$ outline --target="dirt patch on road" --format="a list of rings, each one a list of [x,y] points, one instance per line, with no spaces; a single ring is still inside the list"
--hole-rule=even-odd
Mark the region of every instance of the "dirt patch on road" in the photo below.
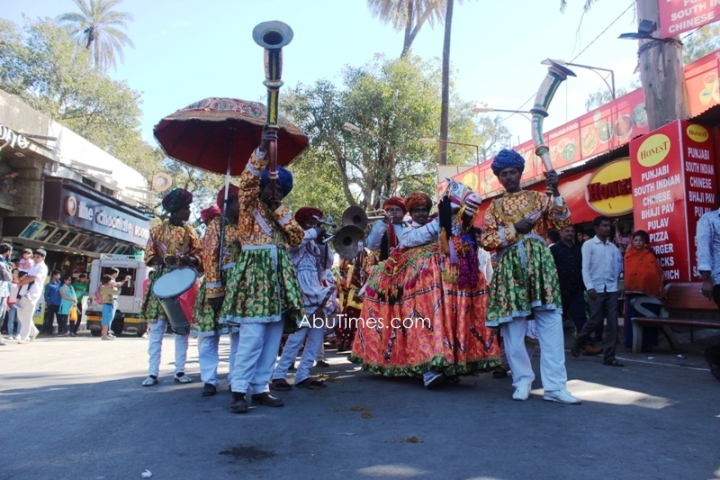
[[[277,454],[273,451],[264,450],[252,445],[244,445],[240,444],[229,448],[220,452],[221,455],[228,456],[234,462],[242,460],[251,462],[254,461],[267,459],[275,456]]]

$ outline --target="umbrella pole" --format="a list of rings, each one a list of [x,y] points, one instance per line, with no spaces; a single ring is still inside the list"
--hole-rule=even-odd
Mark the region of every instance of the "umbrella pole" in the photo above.
[[[219,268],[218,272],[221,274],[223,263],[223,255],[225,235],[226,219],[226,215],[229,195],[229,191],[231,171],[231,166],[232,150],[235,128],[234,126],[230,128],[231,136],[230,145],[228,153],[224,195],[224,199],[222,208],[221,223],[219,246],[219,257],[218,255]]]

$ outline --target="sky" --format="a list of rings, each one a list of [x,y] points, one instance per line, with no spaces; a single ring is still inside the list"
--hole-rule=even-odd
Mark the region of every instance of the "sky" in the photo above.
[[[339,85],[343,66],[359,67],[371,61],[376,53],[398,58],[403,45],[403,34],[373,18],[363,0],[124,0],[115,9],[133,14],[134,20],[126,31],[136,48],[125,47],[125,61],[109,72],[113,79],[126,81],[132,89],[142,92],[142,133],[145,140],[156,146],[151,129],[165,116],[205,97],[231,97],[265,102],[263,51],[252,39],[252,29],[260,22],[278,20],[291,25],[295,39],[284,50],[283,80],[289,88],[327,78]],[[637,41],[618,40],[619,33],[637,31],[634,0],[601,0],[583,17],[582,0],[569,0],[565,14],[559,11],[560,0],[460,0],[455,0],[450,57],[455,77],[455,92],[463,99],[501,109],[527,110],[548,70],[540,61],[551,58],[614,70],[616,87],[629,88],[637,63]],[[595,71],[571,67],[577,75],[559,88],[544,125],[546,131],[584,114],[586,96],[607,87]],[[24,15],[32,19],[77,11],[72,0],[0,0],[0,16],[22,25]],[[413,53],[427,59],[442,56],[444,26],[425,24],[413,44]],[[516,143],[530,139],[530,123],[523,116],[501,114]]]

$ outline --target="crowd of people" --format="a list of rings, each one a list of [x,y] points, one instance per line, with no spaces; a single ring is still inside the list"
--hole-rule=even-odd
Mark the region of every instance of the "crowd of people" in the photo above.
[[[169,218],[152,228],[144,256],[151,270],[143,299],[141,317],[149,323],[148,374],[142,386],[158,385],[163,338],[174,321],[152,290],[158,280],[178,268],[193,268],[199,273],[196,285],[180,297],[190,329],[175,334],[174,382],[185,383],[193,381],[185,372],[189,336],[197,338],[203,397],[217,394],[220,337],[230,335],[230,365],[227,381],[232,397],[230,412],[247,413],[251,404],[280,408],[284,402],[270,392],[300,388],[324,389],[326,383],[309,373],[316,360],[323,358],[325,332],[333,331],[338,352],[349,351],[349,360],[364,370],[388,377],[417,377],[428,390],[464,376],[490,372],[499,378],[512,374],[514,401],[527,401],[535,378],[531,362],[535,344],[540,346],[540,370],[544,400],[566,404],[582,403],[568,391],[564,347],[563,314],[576,330],[571,356],[602,354],[602,365],[623,367],[617,356],[619,302],[624,292],[626,326],[634,313],[629,302],[637,294],[664,298],[663,271],[649,244],[648,232],[639,230],[624,238],[617,227],[612,239],[612,219],[600,215],[593,221],[594,237],[582,238],[571,222],[571,213],[558,190],[558,174],[547,172],[545,193],[520,188],[525,160],[516,152],[504,149],[493,159],[492,170],[504,188],[503,195],[488,204],[481,229],[474,225],[482,199],[468,187],[452,180],[437,204],[426,193],[416,192],[406,198],[392,197],[384,201],[385,219],[376,223],[356,256],[334,267],[320,208],[306,206],[292,214],[281,200],[293,190],[292,173],[281,167],[271,174],[266,156],[268,144],[277,136],[268,128],[237,183],[219,191],[216,203],[200,212],[206,228],[202,239],[188,223],[194,196],[180,187],[166,195],[161,203]],[[28,315],[40,297],[47,272],[42,249],[23,257],[17,268],[3,267],[8,292],[2,306],[14,311],[8,329],[24,343],[38,334]],[[49,318],[57,314],[60,335],[75,335],[79,321],[71,314],[88,288],[84,274],[77,281],[54,270],[44,292]],[[102,277],[103,339],[113,339],[104,318],[112,319],[120,285],[114,274]],[[714,277],[720,265],[703,270],[703,293],[720,300]],[[645,349],[657,345],[657,332],[642,336]],[[293,385],[286,379],[303,349]],[[0,256],[6,263],[12,246],[1,244]],[[632,329],[624,328],[624,345],[632,345]]]

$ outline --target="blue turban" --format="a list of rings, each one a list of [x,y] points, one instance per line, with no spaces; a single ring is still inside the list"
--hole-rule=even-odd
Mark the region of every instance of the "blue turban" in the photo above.
[[[175,188],[163,197],[162,206],[165,211],[171,214],[191,205],[193,198],[193,194],[185,189],[179,188]]]
[[[278,165],[278,173],[277,186],[281,188],[287,196],[292,190],[294,185],[292,173],[287,169]],[[265,169],[261,174],[260,187],[261,190],[270,183],[270,173],[269,169]]]
[[[495,157],[491,165],[491,169],[496,176],[503,170],[507,168],[515,168],[521,173],[523,172],[525,164],[525,159],[519,154],[513,150],[506,149],[502,149]]]

